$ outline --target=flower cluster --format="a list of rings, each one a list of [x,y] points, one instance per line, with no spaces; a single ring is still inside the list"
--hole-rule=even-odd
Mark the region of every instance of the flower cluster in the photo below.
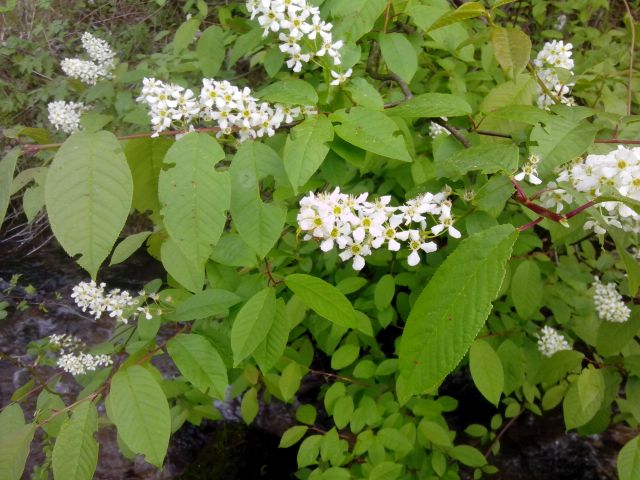
[[[53,101],[48,104],[48,120],[55,128],[69,134],[73,133],[80,129],[80,118],[83,112],[89,108],[80,102]]]
[[[520,172],[514,176],[515,180],[522,181],[526,176],[529,183],[536,185],[542,183],[542,180],[537,177],[537,166],[540,161],[540,157],[535,154],[531,154],[526,164],[522,168]]]
[[[431,138],[435,139],[437,136],[442,135],[450,135],[450,132],[445,128],[437,123],[432,121],[429,125],[429,134]],[[448,117],[441,117],[441,121],[442,120],[446,122],[448,119]]]
[[[431,239],[446,231],[454,238],[459,238],[461,234],[454,226],[454,219],[451,212],[450,189],[436,194],[426,193],[410,200],[398,207],[390,206],[391,196],[384,196],[367,202],[368,194],[348,195],[343,193],[337,188],[333,191],[316,194],[311,192],[300,201],[301,209],[297,217],[298,224],[301,231],[305,232],[304,240],[315,239],[319,240],[321,250],[326,252],[337,246],[340,251],[339,256],[343,261],[352,260],[352,265],[355,270],[361,270],[365,264],[365,257],[384,245],[391,251],[399,251],[404,241],[409,251],[408,264],[415,267],[420,261],[420,251],[427,253],[436,251],[437,245]],[[428,215],[437,223],[430,228],[426,227]]]
[[[127,311],[139,301],[126,290],[114,289],[105,294],[106,283],[97,284],[93,280],[89,282],[81,282],[77,285],[73,287],[73,291],[71,296],[75,302],[84,312],[88,311],[96,320],[100,318],[105,311],[110,316],[123,323],[128,323],[128,315],[125,315],[125,311]]]
[[[105,367],[113,364],[113,362],[109,355],[103,354],[93,355],[95,354],[79,353],[63,353],[59,358],[56,365],[64,370],[64,371],[73,375],[81,375],[85,374],[89,371],[94,371],[99,367]]]
[[[546,43],[533,62],[537,69],[537,75],[551,93],[564,104],[573,105],[575,101],[569,96],[570,88],[575,84],[568,82],[566,83],[561,80],[557,68],[568,70],[570,75],[573,75],[574,62],[572,58],[572,49],[573,47],[571,43],[565,43],[561,40],[554,40]],[[542,88],[538,85],[538,107],[547,109],[555,103],[554,99],[544,92]]]
[[[567,341],[562,334],[558,333],[554,328],[548,326],[544,326],[541,331],[541,333],[537,335],[538,339],[538,348],[541,354],[547,357],[551,357],[556,353],[563,350],[571,350],[571,346]]]
[[[80,348],[85,346],[84,342],[78,337],[74,335],[68,334],[53,334],[48,337],[49,344],[55,346],[55,347],[64,351],[72,350],[77,350]]]
[[[99,79],[104,78],[108,79],[112,77],[112,72],[115,67],[115,54],[107,42],[98,38],[86,31],[81,37],[81,41],[84,49],[91,60],[85,60],[77,58],[66,58],[62,60],[61,67],[65,74],[70,77],[77,79],[86,84],[91,85],[95,85]]]
[[[586,194],[592,199],[602,195],[613,194],[630,198],[636,200],[640,200],[640,148],[627,148],[620,145],[618,148],[604,155],[591,154],[584,159],[579,159],[560,172],[557,178],[558,183],[565,182],[570,183],[573,189]],[[640,233],[640,216],[632,209],[623,203],[612,201],[598,204],[601,212],[603,222],[629,232]],[[548,185],[554,193],[541,198],[547,202],[544,206],[556,205],[561,209],[558,203],[562,201],[569,202],[573,198],[553,182]],[[600,221],[593,219],[586,223],[585,228],[592,228],[597,232],[604,235],[605,231]]]
[[[295,72],[300,72],[303,65],[319,57],[330,58],[332,66],[331,74],[334,79],[330,84],[338,85],[346,81],[353,71],[349,69],[344,73],[332,69],[336,66],[340,66],[342,62],[341,50],[343,46],[343,40],[334,41],[332,31],[333,27],[331,23],[324,22],[320,16],[320,9],[316,6],[307,4],[307,0],[247,0],[247,7],[252,19],[256,19],[263,28],[265,37],[269,32],[277,32],[280,43],[279,49],[290,57],[286,61],[288,67]]]
[[[219,81],[204,78],[199,97],[191,90],[174,84],[168,84],[153,78],[144,78],[141,95],[136,100],[148,106],[152,125],[155,135],[173,126],[185,130],[192,122],[200,120],[214,122],[219,129],[218,137],[236,132],[240,141],[274,135],[276,130],[284,123],[290,123],[302,115],[316,113],[312,107],[291,107],[278,104],[272,106],[253,97],[249,88],[240,89],[226,81]]]
[[[624,323],[629,319],[631,311],[625,304],[621,296],[618,291],[615,283],[603,284],[597,276],[594,280],[594,292],[593,299],[598,317],[603,320],[616,323]]]

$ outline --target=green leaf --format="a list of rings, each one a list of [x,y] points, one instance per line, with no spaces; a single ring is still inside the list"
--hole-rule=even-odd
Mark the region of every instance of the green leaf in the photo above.
[[[259,45],[260,45],[263,39],[262,30],[256,23],[256,27],[241,35],[237,38],[234,44],[228,60],[228,65],[235,65],[239,59],[243,57],[254,49]]]
[[[348,328],[356,328],[357,323],[355,311],[349,301],[337,288],[318,278],[304,274],[293,274],[285,277],[285,282],[288,288],[294,292],[305,304],[319,315],[340,326]]]
[[[622,349],[633,340],[634,336],[640,331],[640,307],[632,305],[630,317],[628,321],[622,323],[606,322],[608,321],[601,322],[598,328],[596,345],[599,354],[607,356],[619,354]]]
[[[228,266],[239,267],[255,267],[258,261],[254,252],[238,234],[230,233],[224,233],[214,248],[210,258],[215,262]]]
[[[382,156],[410,163],[412,160],[407,150],[404,138],[399,132],[397,124],[384,113],[362,107],[352,107],[347,114],[345,109],[334,112],[330,118],[333,122],[340,122],[333,127],[339,137],[352,145]]]
[[[180,25],[176,31],[172,44],[173,48],[174,54],[179,54],[191,44],[195,37],[200,25],[200,20],[197,18],[191,18]]]
[[[401,475],[404,467],[400,464],[386,461],[388,462],[382,462],[378,464],[373,468],[369,474],[369,480],[395,480]]]
[[[298,105],[311,106],[318,103],[318,96],[315,88],[305,81],[298,79],[290,79],[276,82],[262,89],[256,93],[257,97],[270,102],[280,103],[292,105]]]
[[[306,426],[298,425],[289,428],[284,432],[282,436],[279,444],[279,448],[287,448],[293,445],[299,441],[305,435],[309,428]]]
[[[238,366],[242,361],[254,352],[267,336],[271,326],[274,320],[276,307],[275,292],[272,288],[265,288],[251,297],[241,309],[234,320],[231,330],[231,347],[233,352],[234,366]]]
[[[290,402],[294,397],[300,386],[303,375],[302,367],[295,362],[291,362],[283,370],[278,384],[282,395],[282,399],[286,402]]]
[[[322,164],[330,148],[325,144],[333,139],[333,128],[331,123],[325,116],[319,115],[307,119],[297,126],[293,128],[285,143],[283,158],[285,171],[294,189],[294,193],[297,194],[298,188],[306,183]]]
[[[395,282],[392,275],[387,274],[381,277],[376,285],[374,292],[374,303],[378,311],[385,310],[390,305],[395,293]]]
[[[161,250],[161,260],[164,267],[169,274],[182,285],[190,291],[195,292],[202,290],[205,273],[204,264],[198,264],[192,259],[186,257],[175,242],[170,238],[162,243]]]
[[[491,31],[491,39],[495,56],[502,68],[513,78],[525,69],[530,59],[531,53],[531,40],[522,30],[514,28],[493,27]]]
[[[382,33],[379,38],[380,49],[384,60],[390,70],[395,73],[406,82],[409,83],[417,71],[418,65],[417,53],[405,35],[398,33]]]
[[[114,250],[110,262],[110,266],[123,262],[139,249],[152,232],[144,231],[128,236],[119,243]]]
[[[142,213],[148,210],[158,215],[160,211],[160,203],[158,197],[158,182],[163,160],[173,142],[164,136],[156,138],[149,138],[133,139],[127,142],[124,150],[132,175],[134,185],[132,207]]]
[[[97,464],[99,447],[94,435],[98,428],[98,415],[94,402],[87,401],[74,408],[71,418],[65,421],[54,445],[52,457],[53,476],[55,480],[92,480]]]
[[[376,110],[383,110],[384,106],[384,100],[376,88],[363,78],[354,78],[347,84],[346,89],[357,105]]]
[[[472,377],[474,383],[480,392],[486,399],[497,407],[504,387],[504,373],[500,359],[496,352],[487,342],[477,338],[471,346],[469,354],[469,364]]]
[[[334,22],[333,38],[344,38],[352,42],[356,42],[361,37],[371,31],[374,26],[377,19],[384,12],[386,5],[386,0],[351,0],[347,2],[333,2],[331,9],[332,17],[340,19]]]
[[[360,352],[360,349],[358,345],[348,344],[349,345],[344,345],[337,349],[333,354],[331,358],[331,368],[334,370],[339,370],[346,367],[350,365],[357,359]]]
[[[5,155],[0,162],[0,227],[2,226],[10,200],[12,188],[14,171],[15,171],[16,164],[21,152],[20,148],[14,148]]]
[[[44,186],[40,185],[38,185],[27,188],[23,194],[23,209],[28,222],[31,223],[42,209],[45,203],[44,194]]]
[[[354,404],[353,399],[350,395],[341,397],[335,402],[332,413],[336,427],[340,429],[345,428],[346,426],[351,420],[354,410]]]
[[[484,14],[486,10],[482,4],[478,2],[468,2],[463,4],[454,11],[445,14],[434,22],[428,30],[428,32],[465,20],[478,17]]]
[[[86,133],[80,132],[72,135],[65,141],[56,154],[48,171],[45,193],[46,206],[50,224],[57,239],[70,256],[81,255],[77,262],[95,278],[101,264],[110,252],[127,219],[132,202],[133,186],[131,174],[117,139],[112,133],[104,132]]]
[[[468,466],[478,468],[483,466],[487,463],[486,459],[482,453],[477,449],[473,447],[466,445],[459,445],[456,446],[448,452],[452,458],[453,458]]]
[[[516,269],[511,280],[511,296],[519,316],[524,319],[529,319],[538,311],[542,304],[543,294],[543,284],[540,272],[536,262],[532,260],[524,260]]]
[[[583,154],[593,142],[597,129],[590,123],[586,121],[577,122],[562,116],[554,116],[544,125],[535,125],[531,133],[529,140],[535,144],[530,148],[530,152],[538,155],[541,159],[538,170],[542,176],[550,175],[555,168]]]
[[[30,445],[36,429],[33,424],[25,424],[24,417],[21,407],[17,404],[13,404],[6,407],[0,414],[0,478],[8,480],[20,480],[22,476],[30,449]]]
[[[253,355],[263,373],[265,373],[273,367],[283,354],[286,348],[290,330],[289,320],[286,314],[286,305],[282,299],[277,299],[276,306],[275,317],[266,337],[254,351]]]
[[[619,480],[636,480],[639,472],[640,472],[640,437],[637,436],[629,441],[620,451],[617,458],[617,469]]]
[[[200,35],[196,47],[196,54],[200,68],[204,77],[210,78],[216,76],[224,60],[225,55],[224,36],[223,30],[217,26],[210,26]]]
[[[138,454],[143,454],[148,462],[159,468],[161,467],[167,450],[171,427],[171,420],[168,403],[164,393],[149,371],[138,365],[133,365],[125,369],[120,369],[113,377],[108,398],[108,415],[117,427],[118,434],[130,450]]]
[[[631,236],[628,234],[624,234],[618,229],[610,227],[608,232],[615,242],[616,250],[623,262],[627,275],[629,287],[629,296],[634,298],[640,285],[640,263],[625,249],[626,242],[625,236]]]
[[[297,459],[298,467],[301,468],[317,463],[317,459],[320,448],[320,444],[323,438],[321,435],[313,435],[306,438],[299,447],[297,455]]]
[[[415,447],[400,430],[395,428],[382,428],[378,433],[378,438],[384,447],[389,450],[396,452],[400,452],[407,453]]]
[[[169,235],[175,242],[184,255],[196,264],[202,264],[208,259],[213,247],[221,236],[226,220],[226,211],[230,208],[231,187],[228,173],[215,171],[215,164],[224,158],[224,151],[213,138],[205,134],[195,132],[187,135],[172,145],[165,156],[164,164],[172,167],[160,173],[159,184],[159,198],[162,205],[164,224]]]
[[[634,199],[629,197],[618,195],[605,195],[597,197],[593,202],[597,204],[600,203],[613,201],[623,203],[635,211],[640,216],[640,201]]]
[[[499,225],[464,239],[438,269],[415,303],[407,320],[400,344],[400,371],[408,394],[417,394],[439,385],[448,373],[452,371],[463,357],[485,321],[491,309],[491,303],[499,292],[506,270],[506,264],[517,236],[517,232],[512,225]]]
[[[519,151],[517,146],[512,144],[491,144],[474,146],[457,152],[440,162],[436,163],[440,177],[457,178],[469,172],[478,170],[485,174],[489,174],[498,172],[513,173],[518,167]]]
[[[167,344],[167,351],[184,377],[202,392],[212,394],[220,399],[224,399],[226,390],[228,384],[227,369],[220,355],[206,338],[197,334],[180,334],[170,340]]]
[[[600,369],[590,368],[585,368],[578,378],[577,384],[578,388],[578,396],[581,406],[584,411],[589,411],[593,409],[598,410],[604,399],[605,383],[604,377]]]
[[[472,110],[470,106],[464,99],[457,95],[438,93],[426,93],[414,97],[405,102],[388,110],[387,113],[392,116],[399,116],[405,118],[424,118],[465,116],[471,114]]]
[[[245,392],[241,401],[241,414],[242,418],[247,425],[251,424],[257,415],[259,410],[259,405],[257,395],[257,391],[255,388],[251,388]]]
[[[275,151],[265,144],[254,142],[245,142],[238,150],[231,164],[229,171],[231,178],[231,212],[234,223],[241,238],[263,259],[279,239],[286,219],[286,207],[275,203],[264,203],[261,198],[260,185],[260,180],[272,173],[274,164],[279,165],[281,161]]]
[[[217,315],[223,315],[227,313],[229,308],[235,305],[241,301],[240,297],[234,293],[220,289],[208,289],[199,292],[183,301],[177,308],[175,314],[176,321],[187,321],[201,319]]]
[[[433,421],[423,419],[420,423],[418,427],[419,430],[426,439],[436,445],[443,447],[452,447],[453,445],[448,431],[439,424]]]
[[[584,374],[590,370],[584,369],[577,382],[573,383],[569,389],[564,399],[563,406],[563,411],[564,419],[567,430],[579,427],[589,422],[597,413],[604,398],[604,380],[601,373],[592,373]],[[582,382],[582,388],[578,385]],[[583,394],[579,393],[582,389]]]

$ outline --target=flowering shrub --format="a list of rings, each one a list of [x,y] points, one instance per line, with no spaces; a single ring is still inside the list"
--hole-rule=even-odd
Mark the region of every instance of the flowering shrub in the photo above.
[[[514,2],[467,2],[456,8],[440,0],[253,0],[209,7],[205,2],[187,2],[188,18],[154,51],[129,59],[101,32],[86,32],[80,40],[88,58],[66,58],[58,64],[64,85],[48,105],[48,125],[9,130],[12,146],[0,162],[0,215],[20,200],[29,222],[44,212],[57,242],[88,274],[70,295],[82,313],[112,324],[113,334],[104,344],[91,345],[62,331],[30,345],[30,372],[54,367],[54,377],[35,376],[0,413],[0,478],[20,479],[36,430],[53,446],[45,461],[56,479],[92,479],[99,454],[94,432],[104,425],[115,425],[123,455],[137,455],[161,469],[171,435],[184,424],[220,418],[214,402],[240,398],[243,421],[253,423],[261,402],[282,401],[296,408],[296,423],[282,435],[281,448],[297,448],[298,479],[397,478],[479,478],[494,473],[502,436],[525,412],[541,416],[561,405],[566,429],[586,435],[602,432],[612,423],[640,425],[638,267],[640,136],[638,82],[634,13],[625,1],[604,49],[588,27],[573,39],[569,33],[592,14],[559,2],[539,2],[524,19]],[[490,423],[451,430],[447,414],[457,408],[457,399],[443,394],[443,384],[467,369],[478,392],[496,412]],[[101,283],[103,272],[143,248],[161,263],[167,274],[136,294]],[[638,478],[640,437],[635,437],[620,450],[617,470],[622,480]],[[325,380],[316,400],[303,405],[295,396],[307,374]],[[55,392],[61,374],[69,374],[83,387],[79,397],[66,404]],[[170,358],[180,374],[168,378],[152,362],[158,355]],[[125,236],[122,231],[133,213],[148,226]],[[32,419],[26,399],[38,394],[38,410]]]

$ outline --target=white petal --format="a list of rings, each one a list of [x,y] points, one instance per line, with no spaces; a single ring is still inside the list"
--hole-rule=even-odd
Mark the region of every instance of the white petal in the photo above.
[[[365,265],[365,261],[363,257],[359,255],[355,255],[353,261],[353,268],[358,271],[362,269]]]
[[[461,237],[461,233],[453,226],[451,226],[448,228],[448,232],[450,236],[455,238],[459,238]]]
[[[408,259],[408,265],[413,266],[414,266],[420,263],[420,257],[418,252],[414,250],[409,256]]]

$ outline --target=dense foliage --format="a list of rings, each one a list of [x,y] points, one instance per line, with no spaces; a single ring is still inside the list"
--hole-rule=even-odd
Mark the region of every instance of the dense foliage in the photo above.
[[[74,288],[72,298],[86,315],[113,319],[113,337],[97,346],[63,332],[30,344],[30,372],[47,365],[59,370],[50,380],[36,374],[0,412],[0,479],[20,479],[37,429],[52,444],[39,475],[67,480],[92,478],[98,457],[97,428],[113,423],[122,453],[162,468],[170,438],[184,423],[221,418],[214,402],[240,398],[243,420],[252,423],[262,402],[278,401],[297,404],[297,423],[282,435],[282,448],[296,448],[300,479],[480,478],[496,471],[490,459],[499,453],[501,435],[525,410],[540,416],[561,405],[566,428],[590,435],[622,422],[637,430],[640,420],[640,332],[638,241],[640,229],[640,147],[640,80],[635,60],[640,34],[631,2],[570,1],[322,0],[251,0],[247,2],[157,2],[142,6],[117,1],[105,8],[137,18],[135,26],[90,21],[102,7],[87,4],[86,31],[61,18],[20,33],[28,7],[52,14],[47,2],[2,7],[3,23],[16,31],[0,47],[10,66],[2,76],[1,115],[12,127],[3,131],[6,150],[0,164],[0,217],[19,203],[29,223],[45,215],[57,242],[87,271],[87,280]],[[438,392],[448,375],[467,368],[479,393],[498,410],[489,425],[469,424],[462,432],[450,429],[446,415],[457,408],[457,399]],[[101,272],[143,248],[162,263],[167,275],[131,293],[100,282]],[[618,477],[627,480],[640,476],[640,437],[633,438],[618,455]],[[315,402],[302,405],[295,396],[307,374],[328,379]],[[61,373],[73,376],[83,388],[75,402],[66,405],[55,390]],[[165,379],[152,360],[164,354],[174,362],[181,375]],[[26,398],[37,395],[36,415],[23,411]],[[41,37],[48,38],[49,53],[34,48]],[[139,228],[123,238],[126,222]],[[29,71],[47,80],[35,86]]]

